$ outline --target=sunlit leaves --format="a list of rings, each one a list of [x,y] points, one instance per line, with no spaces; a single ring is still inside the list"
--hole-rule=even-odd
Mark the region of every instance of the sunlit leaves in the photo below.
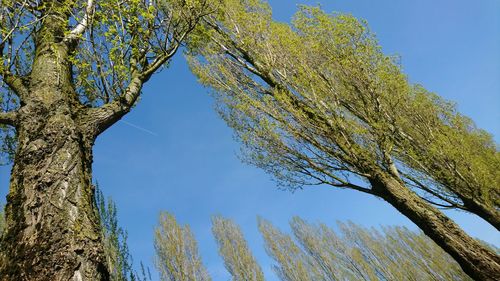
[[[240,228],[231,220],[218,216],[212,218],[212,231],[219,248],[219,254],[224,260],[225,267],[231,275],[233,281],[264,281],[264,276],[260,267],[257,263],[250,250]]]
[[[31,68],[31,64],[33,57],[34,43],[33,30],[39,27],[41,16],[39,12],[41,5],[38,1],[16,0],[0,0],[0,73],[7,70],[14,73],[22,75],[28,74]]]
[[[471,120],[458,113],[453,105],[420,86],[411,84],[402,70],[398,57],[385,55],[366,22],[347,14],[323,12],[319,7],[300,6],[291,24],[273,22],[267,2],[226,0],[222,15],[209,17],[199,37],[206,36],[206,45],[191,45],[190,66],[202,83],[213,89],[220,113],[244,145],[246,160],[272,173],[282,184],[294,187],[309,184],[326,183],[343,187],[355,177],[365,178],[381,171],[405,182],[429,200],[441,206],[473,210],[465,205],[467,200],[477,202],[494,213],[499,201],[500,157],[496,145],[489,134],[477,128]]]
[[[0,236],[2,236],[4,228],[5,228],[5,223],[4,206],[2,205],[0,205]]]
[[[188,39],[187,35],[197,24],[204,15],[212,12],[217,1],[195,0],[190,1],[170,0],[128,0],[119,2],[107,1],[97,1],[90,26],[84,34],[72,61],[75,72],[74,78],[81,100],[91,105],[100,105],[116,98],[125,92],[131,78],[161,60],[163,56],[171,55]],[[168,66],[163,62],[161,66]]]
[[[161,281],[206,281],[211,280],[204,266],[198,253],[198,246],[188,225],[184,226],[178,224],[175,218],[170,214],[164,212],[160,214],[159,224],[155,231],[155,245],[156,255],[155,264],[160,273]]]
[[[117,210],[115,203],[111,198],[105,199],[103,194],[97,185],[96,190],[96,204],[100,219],[100,223],[104,247],[104,251],[111,281],[133,281],[137,279],[135,274],[132,269],[132,260],[127,243],[127,234],[125,230],[118,225]]]
[[[417,233],[402,227],[384,227],[381,231],[374,228],[368,229],[352,223],[338,223],[339,231],[335,231],[323,224],[315,225],[296,217],[290,223],[294,239],[289,235],[280,231],[269,222],[261,219],[258,225],[265,241],[267,250],[276,262],[275,269],[281,280],[291,281],[316,280],[470,280],[454,260],[422,233]]]

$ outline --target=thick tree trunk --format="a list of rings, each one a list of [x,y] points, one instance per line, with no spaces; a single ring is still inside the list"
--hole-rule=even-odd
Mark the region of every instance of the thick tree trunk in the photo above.
[[[7,198],[6,215],[6,232],[1,242],[0,280],[48,280],[107,280],[107,271],[104,260],[98,216],[94,205],[93,190],[91,183],[91,167],[92,159],[91,146],[94,139],[86,137],[86,132],[81,130],[70,108],[63,103],[48,106],[36,102],[21,108],[18,128],[19,144],[11,176],[10,191]]]
[[[44,17],[42,26],[37,33],[35,56],[30,77],[29,89],[21,98],[21,107],[18,111],[15,124],[18,136],[18,146],[14,162],[6,208],[6,230],[0,244],[0,281],[22,281],[26,280],[49,281],[104,281],[110,279],[106,268],[98,216],[94,202],[94,192],[91,182],[92,147],[96,134],[87,110],[80,104],[72,83],[72,68],[69,58],[69,47],[62,40],[66,29],[68,15],[61,13],[58,3],[54,2],[53,14],[49,13]]]
[[[437,209],[424,201],[417,195],[395,179],[387,175],[380,174],[370,180],[374,193],[389,203],[418,226],[428,236],[456,260],[467,274],[476,280],[500,280],[500,258],[494,253],[469,236],[462,230],[449,218]]]

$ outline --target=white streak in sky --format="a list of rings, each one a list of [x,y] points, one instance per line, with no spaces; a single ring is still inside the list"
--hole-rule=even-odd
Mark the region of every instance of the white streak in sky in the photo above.
[[[121,120],[118,122],[123,122],[123,123],[139,130],[147,133],[154,136],[159,136],[156,133],[139,126],[128,122],[126,121]]]

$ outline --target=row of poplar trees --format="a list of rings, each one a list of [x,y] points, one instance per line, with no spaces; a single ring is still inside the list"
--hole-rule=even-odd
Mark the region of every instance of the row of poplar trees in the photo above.
[[[258,226],[265,243],[265,250],[274,261],[272,268],[280,281],[388,280],[471,280],[453,259],[422,233],[413,232],[403,227],[385,227],[380,231],[374,228],[368,229],[352,223],[338,223],[339,233],[322,224],[311,224],[295,216],[290,222],[293,237],[281,231],[264,219],[258,218]],[[196,241],[187,225],[180,225],[171,214],[162,213],[155,234],[156,264],[162,281],[207,281],[212,280],[198,253]],[[232,281],[265,281],[264,275],[260,265],[256,261],[239,227],[231,220],[215,215],[212,219],[212,230],[226,269],[230,273]],[[215,279],[222,279],[219,272]]]
[[[466,233],[438,208],[463,210],[478,216],[500,230],[500,153],[490,134],[476,127],[472,121],[458,112],[453,104],[426,90],[423,86],[409,83],[396,59],[383,53],[367,23],[350,15],[324,12],[318,7],[301,6],[289,24],[273,21],[270,4],[262,0],[0,0],[0,145],[5,157],[13,160],[9,192],[7,197],[5,230],[0,241],[0,280],[79,280],[109,280],[110,273],[107,266],[92,182],[92,147],[97,137],[132,110],[138,102],[144,85],[183,48],[192,70],[203,84],[211,89],[222,118],[234,129],[244,148],[245,159],[275,176],[282,184],[293,189],[304,185],[319,184],[362,192],[382,199],[412,221],[431,239],[453,258],[468,275],[477,280],[500,280],[500,257]]]
[[[385,280],[389,281],[410,280],[471,280],[454,260],[423,233],[412,231],[402,227],[365,228],[352,223],[338,223],[338,233],[324,224],[311,224],[295,216],[289,223],[293,236],[283,232],[264,219],[258,217],[258,227],[264,240],[266,253],[275,261],[270,267],[281,281]],[[156,272],[152,272],[141,263],[139,268],[134,268],[127,242],[127,233],[119,224],[117,216],[117,207],[112,199],[104,197],[102,191],[96,190],[96,204],[99,214],[106,264],[110,274],[110,281],[151,281],[153,276],[159,275],[161,281],[208,281],[212,279],[199,254],[197,242],[188,225],[181,225],[172,214],[165,212],[160,213],[158,224],[155,229],[154,240]],[[257,262],[239,226],[231,220],[220,216],[213,216],[212,221],[212,231],[225,267],[233,281],[265,281],[263,269]],[[0,210],[0,234],[4,227],[4,213]],[[221,272],[211,273],[220,279]],[[498,248],[488,245],[498,252]]]

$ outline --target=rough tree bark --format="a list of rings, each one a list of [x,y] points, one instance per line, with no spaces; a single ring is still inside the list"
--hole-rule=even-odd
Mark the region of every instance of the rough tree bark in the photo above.
[[[374,195],[379,196],[393,206],[400,212],[407,217],[420,228],[428,236],[456,260],[467,274],[476,280],[500,280],[500,258],[494,253],[469,236],[454,222],[433,206],[427,203],[416,194],[403,185],[401,182],[388,175],[380,173],[374,173],[374,177],[370,179]]]
[[[67,101],[60,100],[51,104],[45,104],[39,101],[30,103],[21,109],[18,124],[19,145],[11,176],[10,191],[7,198],[6,215],[7,230],[2,241],[2,250],[3,256],[0,263],[0,280],[107,280],[107,271],[104,261],[98,220],[94,206],[93,193],[91,182],[92,145],[93,139],[88,136],[71,114],[72,110]]]
[[[62,41],[68,15],[50,14],[45,18],[36,38],[36,49],[31,75],[27,77],[25,85],[12,85],[21,99],[21,107],[16,114],[12,123],[16,128],[18,136],[18,146],[11,175],[10,190],[7,197],[6,214],[6,232],[1,240],[0,280],[76,280],[109,280],[102,249],[98,216],[94,203],[94,192],[91,182],[92,146],[97,134],[96,126],[87,118],[90,110],[82,106],[79,101],[72,82],[71,65],[69,61],[70,46]]]
[[[189,34],[208,11],[209,1],[198,3],[194,6],[180,1],[151,9],[152,2],[140,2],[126,1],[113,7],[113,3],[99,2],[107,5],[97,6],[93,0],[82,1],[66,0],[49,0],[33,3],[28,1],[20,4],[20,10],[27,8],[36,10],[36,21],[23,25],[14,20],[14,30],[30,26],[35,45],[33,61],[29,59],[32,54],[19,58],[24,63],[32,64],[29,75],[23,76],[10,72],[13,64],[3,62],[0,72],[3,82],[20,98],[20,109],[13,111],[0,113],[0,124],[14,126],[17,132],[18,147],[15,156],[6,208],[6,230],[0,240],[0,281],[47,280],[105,281],[110,279],[104,256],[99,220],[94,200],[94,190],[91,183],[92,147],[97,136],[130,111],[140,95],[143,84],[173,56]],[[78,73],[72,64],[74,54],[89,46],[82,43],[89,39],[94,44],[104,44],[93,49],[94,53],[86,63],[113,68],[116,59],[127,71],[118,70],[124,75],[116,79],[125,84],[113,89],[111,96],[106,88],[94,87],[82,90],[86,96],[105,96],[100,107],[85,106],[79,96],[75,84]],[[98,35],[102,30],[92,23],[107,12],[120,14],[123,30],[114,34],[122,37],[119,43],[107,41],[106,33]],[[117,60],[111,52],[99,53],[100,48],[109,49],[108,44],[131,51]],[[0,58],[6,43],[16,41],[8,33],[0,40]],[[72,8],[79,9],[79,4],[87,4],[82,17],[79,21]],[[113,74],[99,73],[97,79],[116,81]],[[140,8],[128,15],[122,15],[124,11],[136,7]],[[137,34],[144,36],[140,44],[134,41]],[[129,21],[144,21],[137,25],[127,25]],[[9,19],[14,13],[18,11],[5,10]],[[103,91],[106,93],[94,93],[90,91]],[[99,16],[95,14],[96,9],[101,12]]]

